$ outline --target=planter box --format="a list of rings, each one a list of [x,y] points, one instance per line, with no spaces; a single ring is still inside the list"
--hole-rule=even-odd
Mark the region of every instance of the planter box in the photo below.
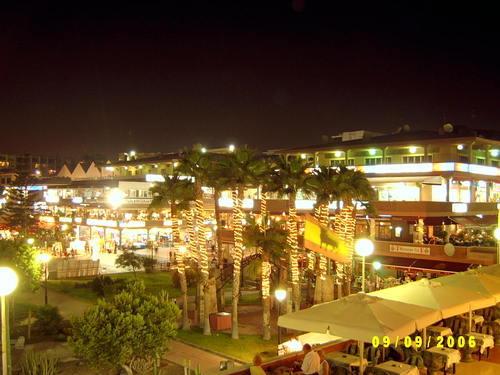
[[[226,330],[230,330],[232,327],[231,315],[230,313],[226,313],[222,312],[224,313],[218,313],[210,314],[209,318],[211,330],[217,331]]]

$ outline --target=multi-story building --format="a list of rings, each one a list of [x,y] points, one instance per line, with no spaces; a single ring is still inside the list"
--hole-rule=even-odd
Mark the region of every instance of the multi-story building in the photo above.
[[[38,155],[24,154],[0,154],[0,171],[4,169],[9,170],[14,170],[39,176],[50,176],[55,175],[62,165],[58,159],[59,158]]]
[[[343,133],[317,145],[269,151],[270,154],[307,159],[319,167],[343,165],[364,171],[377,193],[377,199],[373,204],[377,212],[376,216],[367,218],[361,209],[358,213],[357,231],[360,235],[369,234],[376,242],[375,256],[385,264],[393,267],[432,269],[449,271],[462,269],[472,264],[490,264],[497,261],[494,241],[491,236],[492,228],[498,224],[498,203],[500,195],[499,134],[454,127],[448,123],[437,131],[410,131],[407,127],[391,134],[385,134],[362,131]],[[120,156],[121,160],[98,166],[78,167],[59,174],[63,179],[44,181],[47,207],[66,223],[70,221],[76,224],[79,236],[86,239],[96,235],[123,243],[129,241],[142,241],[170,235],[169,210],[160,215],[148,213],[147,208],[152,199],[149,187],[173,173],[180,158],[179,153],[161,154],[140,154],[129,152]],[[232,202],[230,192],[224,192],[219,202],[222,213],[223,239],[227,247],[232,246],[231,213]],[[260,213],[259,190],[256,186],[245,193],[244,207],[247,212]],[[268,201],[268,208],[273,216],[287,216],[288,200],[277,195]],[[296,204],[299,215],[312,212],[314,199],[299,195]],[[213,191],[204,187],[207,217],[210,222],[214,209]],[[113,206],[113,198],[120,197],[120,206]],[[207,152],[225,152],[229,150],[216,149]],[[331,213],[336,209],[332,204]]]
[[[413,263],[417,267],[427,268],[432,265],[452,269],[455,262],[466,264],[496,262],[495,242],[491,234],[493,227],[498,224],[500,193],[500,134],[490,131],[481,131],[455,127],[450,124],[446,124],[437,131],[412,131],[407,127],[391,134],[376,134],[364,131],[346,132],[331,138],[322,144],[272,151],[287,157],[307,159],[321,167],[343,165],[363,171],[376,191],[377,199],[373,204],[377,212],[377,217],[365,221],[361,214],[358,221],[358,232],[370,233],[377,240],[375,256],[385,256],[386,263],[406,265]],[[305,201],[298,205],[312,206],[313,202]],[[449,241],[455,244],[454,249],[443,244]]]

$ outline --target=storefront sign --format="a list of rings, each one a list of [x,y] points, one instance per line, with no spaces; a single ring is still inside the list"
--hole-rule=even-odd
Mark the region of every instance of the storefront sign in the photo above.
[[[87,225],[94,226],[111,227],[115,227],[117,226],[117,222],[114,220],[109,220],[91,219],[87,219],[86,222]]]
[[[59,217],[59,222],[66,223],[70,223],[72,222],[72,218],[70,217]]]
[[[124,199],[124,201],[125,204],[144,204],[148,205],[152,202],[152,198],[128,198]]]
[[[39,219],[42,222],[49,223],[53,223],[55,222],[55,218],[51,216],[40,216]]]
[[[389,252],[402,253],[420,255],[430,255],[430,247],[404,246],[406,245],[391,245],[393,244],[389,245]]]
[[[121,222],[120,221],[119,226],[123,228],[141,228],[145,227],[145,222],[143,221],[137,221],[131,220],[133,221]]]

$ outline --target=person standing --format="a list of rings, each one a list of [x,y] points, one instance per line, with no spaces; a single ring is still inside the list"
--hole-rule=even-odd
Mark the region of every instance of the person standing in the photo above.
[[[303,349],[304,353],[304,357],[303,362],[301,368],[302,372],[306,375],[310,375],[319,374],[320,368],[320,358],[317,352],[313,351],[310,344],[304,344]]]
[[[320,366],[319,375],[330,375],[330,366],[327,360],[326,359],[325,354],[323,350],[319,350],[318,353],[320,360]]]

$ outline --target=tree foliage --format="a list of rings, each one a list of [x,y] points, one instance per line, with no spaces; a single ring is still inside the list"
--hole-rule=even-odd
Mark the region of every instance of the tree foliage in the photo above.
[[[37,289],[42,275],[42,267],[36,259],[38,252],[23,239],[0,239],[0,265],[14,268],[16,271],[20,280],[18,285],[33,290]]]
[[[143,282],[130,281],[123,291],[109,300],[99,300],[97,304],[85,312],[83,317],[73,318],[73,335],[69,341],[76,354],[82,357],[94,368],[118,368],[124,365],[129,366],[133,360],[155,358],[167,350],[167,345],[170,338],[176,335],[177,323],[180,313],[176,305],[168,300],[167,294],[163,293],[156,295],[146,294]]]
[[[23,173],[18,173],[14,182],[7,190],[6,203],[1,212],[1,219],[10,227],[17,230],[25,235],[34,228],[37,221],[35,209],[36,196],[37,192],[32,191],[29,189],[33,182],[29,174]]]
[[[130,269],[135,273],[139,269],[143,266],[143,258],[137,255],[132,251],[124,251],[123,253],[116,258],[115,263],[118,267]]]
[[[153,195],[153,199],[149,207],[151,209],[163,209],[170,208],[172,216],[176,216],[177,212],[188,209],[190,202],[195,200],[194,183],[187,179],[182,179],[177,173],[172,176],[166,176],[164,182],[156,184],[150,189]]]

